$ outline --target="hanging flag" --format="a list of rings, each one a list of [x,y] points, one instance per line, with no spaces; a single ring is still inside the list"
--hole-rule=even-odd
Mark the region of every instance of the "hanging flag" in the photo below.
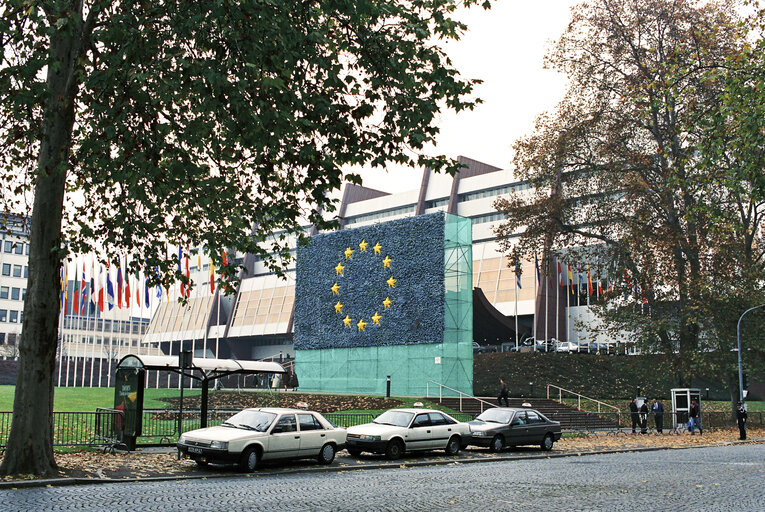
[[[77,277],[78,260],[75,260],[74,268],[73,285],[72,314],[79,314],[79,301],[80,295],[79,284],[79,280]]]
[[[538,285],[541,286],[541,275],[540,268],[538,262],[537,256],[535,254],[535,270],[537,282]]]
[[[94,262],[95,258],[91,259],[92,266],[91,270],[90,287],[90,300],[93,305],[97,307],[97,292],[95,284],[95,271]]]
[[[567,276],[570,283],[571,292],[573,295],[574,291],[573,276],[572,271],[570,266],[567,266]]]
[[[593,287],[591,275],[590,265],[588,263],[588,271],[587,275],[588,287],[589,295],[593,295]]]
[[[211,258],[209,263],[210,267],[210,291],[212,295],[215,291],[215,267],[213,262]]]
[[[140,289],[140,284],[141,280],[140,277],[140,273],[138,269],[136,269],[135,277],[136,283],[136,305],[140,308],[141,304]]]
[[[178,266],[177,271],[179,275],[182,275],[182,262],[183,254],[182,249],[179,245],[178,252]],[[186,287],[183,281],[181,279],[180,284],[180,293],[181,297],[186,298]]]
[[[149,284],[149,280],[147,276],[145,279],[145,305],[147,309],[150,308],[150,303]]]
[[[125,278],[125,307],[129,309],[130,307],[130,298],[131,294],[130,285],[130,278],[128,264],[128,260],[126,256],[125,265],[125,274],[124,272]]]
[[[157,284],[156,289],[156,296],[161,299],[162,292],[162,288],[163,288],[161,284]],[[161,280],[161,275],[159,271],[159,268],[157,266],[156,270],[158,279]],[[167,298],[169,299],[169,291],[166,289]]]
[[[559,286],[564,286],[563,279],[562,269],[560,261],[558,261],[557,264],[558,276],[559,282]]]
[[[85,258],[83,258],[82,266],[81,283],[81,309],[80,313],[81,315],[85,314],[88,296],[87,287],[87,282],[85,272]]]
[[[185,259],[185,266],[186,276],[188,280],[189,284],[185,286],[185,298],[189,299],[191,292],[191,283],[190,278],[189,261],[188,254]]]
[[[604,295],[604,291],[602,285],[602,280],[600,279],[598,279],[597,284],[598,295],[600,296]]]
[[[115,302],[114,286],[113,285],[111,279],[110,263],[107,263],[106,283],[107,291],[107,301],[108,309],[111,310],[113,309]]]
[[[227,255],[225,250],[223,250],[222,255],[222,263],[223,267],[227,266]],[[223,284],[222,287],[224,291],[226,290],[226,286],[227,285]]]
[[[68,309],[68,263],[64,263],[65,272],[64,275],[64,299],[63,301],[65,316]]]
[[[121,262],[121,257],[118,262],[117,273],[117,288],[116,303],[118,308],[121,309],[122,307],[122,296],[123,290]]]
[[[519,261],[516,261],[515,268],[516,281],[516,285],[518,289],[522,289],[521,280],[520,265]]]
[[[98,307],[100,312],[104,312],[104,297],[103,274],[103,266],[99,263],[99,273],[97,281],[98,291]]]
[[[63,264],[60,268],[60,308],[65,311],[65,298],[64,277],[64,267]]]

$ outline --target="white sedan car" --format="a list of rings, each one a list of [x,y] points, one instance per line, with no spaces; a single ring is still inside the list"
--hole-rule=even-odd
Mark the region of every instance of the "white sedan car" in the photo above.
[[[467,423],[463,423],[440,411],[425,409],[392,409],[381,414],[370,423],[348,428],[346,447],[350,455],[357,456],[363,451],[384,454],[391,460],[399,458],[407,451],[444,449],[448,455],[455,455],[471,441],[470,427]]]
[[[219,426],[212,427],[186,432],[180,436],[177,446],[183,455],[194,460],[200,465],[211,463],[234,463],[243,471],[253,472],[261,460],[315,458],[321,463],[330,464],[334,459],[336,451],[344,447],[346,439],[346,430],[333,425],[320,414],[312,411],[278,408],[251,408],[237,413]]]

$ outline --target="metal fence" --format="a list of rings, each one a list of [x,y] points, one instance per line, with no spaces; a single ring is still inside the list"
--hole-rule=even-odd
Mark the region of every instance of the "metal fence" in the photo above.
[[[622,413],[573,411],[573,412],[544,413],[549,419],[560,422],[563,431],[597,431],[632,432],[632,415],[628,413]],[[703,429],[731,428],[736,427],[736,423],[729,412],[701,412],[701,425]],[[683,433],[688,432],[688,413],[668,413],[662,415],[662,431],[672,433]],[[765,412],[748,412],[747,427],[765,427]],[[657,431],[656,418],[650,412],[645,419],[646,423],[645,428],[653,432]],[[638,414],[636,420],[635,429],[637,433],[642,430],[642,416]]]
[[[115,427],[117,418],[124,414],[119,410],[98,408],[95,412],[53,412],[53,445],[59,447],[94,446],[108,448],[113,448],[118,442],[117,432]],[[4,450],[7,443],[12,421],[12,412],[4,411],[0,413],[0,450]]]

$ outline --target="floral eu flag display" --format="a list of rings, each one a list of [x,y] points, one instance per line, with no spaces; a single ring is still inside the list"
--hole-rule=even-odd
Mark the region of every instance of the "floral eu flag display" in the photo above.
[[[393,393],[402,394],[423,394],[430,379],[467,392],[472,392],[472,284],[471,227],[469,219],[438,213],[318,235],[312,238],[309,245],[298,249],[294,340],[297,372],[302,390],[384,393],[386,377],[390,374]]]

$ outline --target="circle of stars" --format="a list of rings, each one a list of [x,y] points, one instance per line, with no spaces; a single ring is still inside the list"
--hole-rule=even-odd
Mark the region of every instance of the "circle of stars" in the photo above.
[[[343,251],[344,259],[337,264],[334,268],[336,276],[344,277],[344,271],[348,264],[348,260],[353,260],[354,253],[358,251],[359,255],[362,253],[368,253],[367,249],[370,244],[363,239],[358,245],[358,249],[353,249],[349,246]],[[336,281],[330,288],[332,296],[338,295],[337,303],[334,306],[334,312],[342,316],[344,304],[340,300],[341,285]],[[362,316],[355,324],[358,332],[366,332],[366,327],[369,323]],[[370,318],[373,325],[381,326],[382,316],[377,309],[374,314]],[[344,327],[353,327],[354,321],[347,312],[342,320]],[[383,268],[387,268],[392,270],[391,264],[393,260],[388,254],[381,261]],[[381,302],[383,310],[390,309],[393,302],[389,295]],[[373,254],[382,256],[382,247],[379,242],[372,246]],[[392,275],[386,281],[389,289],[394,289],[396,285],[397,281]]]

